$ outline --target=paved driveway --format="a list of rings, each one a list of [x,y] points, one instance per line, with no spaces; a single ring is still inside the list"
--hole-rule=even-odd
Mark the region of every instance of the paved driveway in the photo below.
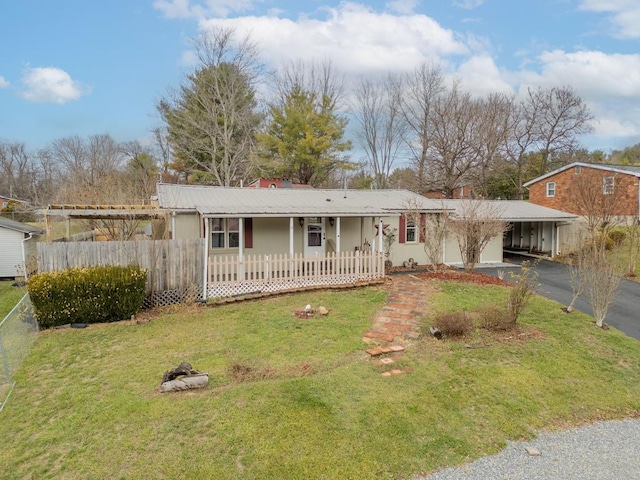
[[[622,279],[606,318],[605,323],[614,327],[632,337],[640,340],[640,283]],[[536,292],[546,297],[559,302],[566,306],[571,302],[572,292],[566,265],[546,260],[540,260],[536,267],[538,274],[538,281],[540,285]],[[585,294],[583,294],[574,305],[577,310],[592,315],[593,313]],[[517,266],[524,260],[531,260],[522,256],[505,256],[504,260]],[[499,270],[508,271],[508,268],[493,268],[482,268],[481,272],[496,276]],[[509,281],[510,277],[507,273],[503,278]]]

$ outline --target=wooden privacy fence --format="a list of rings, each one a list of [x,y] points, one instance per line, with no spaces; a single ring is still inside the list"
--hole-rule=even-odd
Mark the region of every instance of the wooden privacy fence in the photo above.
[[[340,285],[374,281],[384,278],[384,256],[378,252],[365,253],[357,252],[346,252],[330,253],[325,256],[304,256],[300,254],[288,255],[244,255],[241,260],[237,255],[210,256],[208,269],[209,275],[207,293],[208,297],[224,297],[244,294],[274,292],[314,286]]]
[[[132,241],[47,243],[41,242],[37,244],[38,272],[59,271],[74,267],[84,267],[100,265],[137,265],[147,270],[147,294],[144,307],[167,305],[196,299],[202,295],[204,260],[203,261],[204,239],[189,239],[187,240],[154,240]]]

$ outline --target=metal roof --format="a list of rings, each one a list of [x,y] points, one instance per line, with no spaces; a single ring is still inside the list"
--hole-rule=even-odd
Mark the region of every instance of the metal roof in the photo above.
[[[409,190],[355,190],[333,189],[266,189],[219,187],[190,185],[158,184],[157,189],[159,206],[164,209],[188,211],[197,211],[205,216],[339,216],[383,216],[397,215],[410,208],[423,212],[440,212],[443,207],[439,200],[428,199]]]
[[[0,217],[0,226],[8,229],[17,231],[25,233],[30,233],[34,234],[42,232],[42,230],[36,227],[26,224],[9,219],[4,217]]]
[[[522,200],[485,200],[487,206],[489,211],[497,213],[500,219],[505,221],[512,222],[547,221],[573,221],[579,217],[573,214],[557,210],[532,203]],[[461,213],[465,200],[440,200],[446,206],[454,210],[454,214]]]
[[[455,213],[462,211],[465,200],[429,199],[408,190],[341,190],[311,189],[271,189],[237,188],[167,184],[158,184],[158,203],[160,208],[172,210],[198,212],[205,216],[263,216],[267,217],[284,216],[388,216],[398,215],[408,209],[436,213],[445,210]],[[525,201],[510,200],[487,200],[483,202],[504,221],[572,221],[578,216]]]
[[[581,162],[573,162],[573,163],[562,166],[548,173],[533,179],[523,184],[524,187],[528,187],[533,184],[553,176],[559,173],[578,166],[586,168],[590,168],[607,171],[614,173],[618,173],[632,175],[636,177],[640,177],[640,166],[607,164],[596,164]]]

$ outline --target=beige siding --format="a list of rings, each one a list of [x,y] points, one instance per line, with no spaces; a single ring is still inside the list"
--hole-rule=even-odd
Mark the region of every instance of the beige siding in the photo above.
[[[175,219],[170,218],[171,225],[175,224],[176,231],[172,233],[172,239],[186,239],[201,238],[202,236],[199,218],[199,215],[195,213],[189,214],[176,214]]]
[[[502,237],[496,237],[490,241],[484,249],[481,254],[480,261],[481,263],[496,262],[502,262],[503,256]]]
[[[457,240],[454,236],[448,236],[445,241],[445,264],[457,265],[462,264],[462,259],[459,246]]]
[[[289,228],[290,222],[289,218],[253,218],[253,249],[246,249],[247,253],[259,255],[282,254],[288,254],[290,249],[290,243]],[[294,252],[300,252],[302,248],[302,229],[299,225],[297,218],[294,218]]]

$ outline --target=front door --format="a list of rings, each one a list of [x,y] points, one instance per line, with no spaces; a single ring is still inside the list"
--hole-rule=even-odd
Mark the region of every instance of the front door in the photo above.
[[[305,219],[304,252],[305,256],[313,256],[317,254],[320,256],[324,256],[325,250],[325,235],[323,218],[319,217],[309,217]]]

